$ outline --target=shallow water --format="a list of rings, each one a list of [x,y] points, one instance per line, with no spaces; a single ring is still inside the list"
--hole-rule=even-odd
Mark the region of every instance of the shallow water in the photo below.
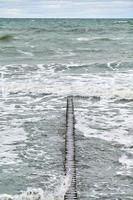
[[[73,96],[75,107],[76,128],[77,176],[77,190],[79,199],[90,199],[94,200],[99,199],[106,199],[115,200],[122,199],[126,200],[133,199],[133,138],[132,129],[133,113],[132,109],[133,103],[133,65],[132,52],[133,40],[132,36],[133,28],[133,20],[49,20],[25,19],[21,20],[13,19],[0,19],[0,135],[1,139],[0,144],[0,199],[7,199],[11,198],[15,199],[62,199],[69,182],[68,177],[64,177],[64,143],[66,102],[67,96]]]

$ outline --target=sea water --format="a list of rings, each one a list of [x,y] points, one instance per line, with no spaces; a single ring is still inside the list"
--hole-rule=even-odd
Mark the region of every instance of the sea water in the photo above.
[[[133,86],[133,19],[70,19],[0,19],[0,195],[1,200],[11,199],[15,200],[62,199],[69,185],[69,177],[64,177],[64,143],[66,102],[67,96],[73,96],[75,108],[76,157],[77,173],[77,190],[79,199],[86,200],[121,200],[133,200]]]

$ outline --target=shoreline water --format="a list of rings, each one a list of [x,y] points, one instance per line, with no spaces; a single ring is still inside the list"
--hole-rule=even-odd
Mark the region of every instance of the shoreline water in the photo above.
[[[69,179],[64,178],[63,158],[65,123],[65,109],[67,96],[73,96],[75,104],[75,117],[76,119],[75,130],[77,137],[77,181],[78,195],[80,199],[85,200],[108,199],[112,200],[120,198],[126,200],[131,199],[133,195],[132,188],[133,168],[132,129],[133,113],[132,109],[133,103],[133,70],[132,47],[133,41],[132,32],[133,20],[129,19],[93,20],[74,20],[60,19],[56,20],[8,19],[0,19],[0,131],[0,194],[7,193],[13,198],[18,198],[17,194],[21,191],[25,191],[19,197],[21,200],[23,195],[30,195],[32,200],[32,191],[39,195],[44,194],[41,198],[50,199],[62,198],[64,190],[62,184]],[[54,191],[60,189],[60,196]],[[26,188],[35,188],[30,191]],[[47,198],[43,196],[47,193]],[[39,190],[36,188],[43,188]]]

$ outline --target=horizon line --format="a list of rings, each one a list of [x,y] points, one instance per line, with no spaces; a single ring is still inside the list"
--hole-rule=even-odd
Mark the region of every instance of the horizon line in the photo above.
[[[133,19],[133,17],[95,17],[97,18],[91,17],[0,17],[0,19]]]

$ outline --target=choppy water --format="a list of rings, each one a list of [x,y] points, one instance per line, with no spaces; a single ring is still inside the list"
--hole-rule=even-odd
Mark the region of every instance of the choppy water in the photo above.
[[[0,19],[0,139],[0,199],[62,199],[69,182],[69,177],[64,177],[64,144],[65,122],[65,114],[66,98],[70,95],[74,96],[76,123],[77,179],[77,187],[79,199],[90,200],[102,199],[113,200],[129,200],[133,199],[133,117],[133,20],[53,20],[25,19],[21,20],[13,19]]]

